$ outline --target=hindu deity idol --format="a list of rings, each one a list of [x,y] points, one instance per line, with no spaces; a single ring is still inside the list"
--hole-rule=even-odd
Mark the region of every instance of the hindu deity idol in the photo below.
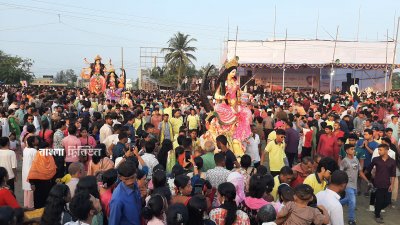
[[[94,58],[94,63],[89,63],[85,57],[84,62],[87,64],[89,64],[89,68],[84,68],[84,71],[86,71],[90,72],[89,81],[89,89],[91,93],[93,93],[97,94],[104,93],[106,89],[106,81],[104,76],[105,76],[106,69],[105,65],[101,62],[102,58],[98,55]],[[86,72],[81,73],[84,75],[85,73]],[[86,76],[82,78],[87,78]]]
[[[119,79],[118,80],[118,88],[121,89],[125,89],[126,78],[125,71],[126,70],[122,69],[121,68],[122,72]]]
[[[247,138],[251,136],[250,122],[251,124],[251,112],[247,106],[249,95],[241,92],[239,82],[237,79],[236,75],[238,64],[238,59],[236,56],[234,59],[226,63],[224,71],[220,75],[216,83],[217,87],[214,97],[218,102],[214,107],[214,112],[209,113],[209,118],[214,117],[208,125],[212,126],[218,123],[218,127],[213,127],[208,130],[204,136],[205,138],[222,134],[226,136],[230,144],[235,155],[239,157],[244,154],[244,149],[242,143],[247,140]],[[217,133],[211,135],[210,132]],[[217,122],[212,120],[218,120]]]
[[[114,70],[112,70],[108,75],[106,81],[107,89],[112,89],[110,88],[117,89],[118,80],[118,76],[116,75]]]
[[[123,92],[123,97],[120,101],[121,106],[122,105],[126,104],[130,109],[133,105],[133,103],[131,99],[131,93],[127,91],[125,92]]]

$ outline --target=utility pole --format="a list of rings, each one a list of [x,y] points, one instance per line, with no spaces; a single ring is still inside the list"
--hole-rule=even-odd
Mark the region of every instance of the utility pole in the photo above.
[[[399,31],[400,17],[398,17],[397,27],[396,36],[394,43],[395,44],[394,49],[393,58],[390,74],[390,87],[389,91],[390,90],[388,94],[389,96],[389,94],[392,90],[393,86],[392,84],[393,72],[395,68],[395,61],[397,48],[398,36]]]
[[[387,37],[386,50],[386,54],[385,69],[385,73],[384,84],[385,84],[384,86],[384,90],[386,94],[387,90],[387,83],[388,67],[388,37],[389,39],[388,34],[388,30],[387,28],[387,32],[386,37]]]
[[[334,45],[334,49],[332,61],[332,64],[330,76],[330,93],[332,93],[332,84],[334,73],[334,68],[335,58],[336,48],[338,36],[339,26],[337,26],[336,38],[335,39]]]
[[[274,27],[273,36],[275,42],[276,34],[276,6],[275,4],[274,18]]]
[[[286,31],[285,40],[284,51],[284,55],[283,70],[283,74],[282,89],[283,94],[285,91],[285,75],[286,65],[285,67],[286,63],[286,56],[287,40],[287,28]]]
[[[123,47],[121,47],[121,68],[124,69],[124,60]]]

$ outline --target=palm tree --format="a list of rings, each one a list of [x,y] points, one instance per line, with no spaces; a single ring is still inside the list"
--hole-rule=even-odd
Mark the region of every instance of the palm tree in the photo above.
[[[196,57],[191,53],[196,51],[197,48],[189,45],[193,42],[198,40],[194,38],[190,38],[190,35],[186,35],[182,33],[178,32],[168,41],[168,48],[163,48],[161,52],[168,52],[165,56],[165,60],[167,64],[171,67],[175,67],[178,73],[177,80],[178,89],[180,89],[180,85],[181,79],[186,69],[189,64],[193,64],[192,60],[196,60]]]

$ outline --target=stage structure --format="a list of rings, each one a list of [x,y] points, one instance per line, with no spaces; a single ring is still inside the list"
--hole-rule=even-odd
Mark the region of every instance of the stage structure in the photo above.
[[[358,84],[361,90],[371,87],[375,90],[385,90],[390,88],[390,77],[393,58],[393,53],[395,45],[393,41],[374,41],[368,42],[325,40],[285,40],[263,41],[242,41],[228,40],[225,44],[222,60],[231,59],[236,54],[240,59],[240,64],[238,69],[241,85],[249,81],[254,75],[254,79],[249,82],[248,85],[262,85],[268,90],[277,91],[281,91],[282,87],[300,90],[311,90],[328,91],[338,88],[344,91],[349,91],[348,88],[353,84]],[[400,64],[395,64],[394,69],[400,68]],[[285,75],[283,78],[283,69]]]
[[[162,52],[162,48],[158,47],[140,47],[140,57],[139,80],[139,89],[147,91],[158,90],[159,86],[156,80],[150,78],[150,70],[156,67],[163,67],[165,63],[164,55]]]

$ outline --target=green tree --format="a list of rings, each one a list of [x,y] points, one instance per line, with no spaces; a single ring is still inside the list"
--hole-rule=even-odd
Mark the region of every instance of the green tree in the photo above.
[[[0,50],[0,80],[5,83],[8,84],[17,84],[21,81],[25,80],[29,82],[31,82],[35,77],[33,73],[30,70],[34,62],[30,59],[24,59],[20,57],[16,56],[12,56],[7,54]]]
[[[207,71],[210,68],[211,64],[209,63],[205,66],[203,66],[199,69],[198,74],[199,77],[203,77],[203,76]],[[210,71],[208,75],[208,78],[213,77],[218,77],[219,73],[219,70],[215,67],[213,67]]]
[[[168,41],[168,47],[162,49],[162,52],[166,52],[165,59],[166,62],[170,68],[174,67],[177,71],[177,82],[178,90],[180,89],[180,85],[181,79],[187,68],[189,64],[193,64],[192,60],[196,60],[196,57],[192,54],[198,49],[195,47],[189,46],[194,42],[198,40],[189,37],[191,35],[186,35],[182,33],[178,32]]]
[[[396,72],[394,74],[393,72],[392,85],[392,89],[397,90],[399,90],[400,88],[400,73]]]
[[[54,79],[56,83],[62,83],[66,84],[71,82],[74,83],[77,81],[77,75],[76,75],[74,70],[70,69],[66,69],[68,70],[62,70],[56,74],[55,78]]]

